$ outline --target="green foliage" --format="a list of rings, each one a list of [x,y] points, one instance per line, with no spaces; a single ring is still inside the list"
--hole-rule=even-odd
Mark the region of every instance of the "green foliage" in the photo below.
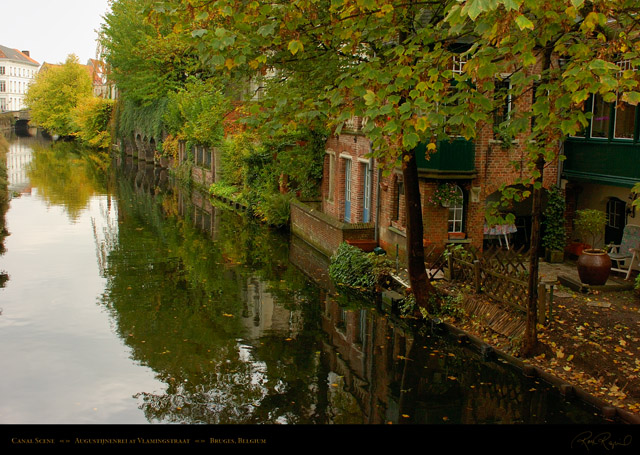
[[[383,276],[385,276],[390,271],[390,263],[385,257],[377,255],[374,253],[367,253],[356,247],[343,242],[335,253],[331,258],[329,269],[329,276],[338,287],[356,291],[366,295],[370,295],[375,292],[378,284]]]
[[[101,149],[106,149],[111,146],[112,140],[110,130],[110,126],[114,104],[114,101],[97,97],[88,97],[79,101],[73,112],[73,121],[77,131],[76,136],[89,146]]]
[[[209,193],[214,196],[223,197],[229,199],[233,199],[238,195],[238,190],[235,186],[229,185],[222,183],[213,183],[209,189]]]
[[[633,187],[631,191],[634,195],[634,200],[632,203],[633,207],[637,208],[635,209],[640,209],[640,183],[636,183]]]
[[[465,318],[465,313],[461,305],[463,297],[462,293],[455,295],[440,293],[435,293],[429,296],[429,307],[432,311],[428,312],[423,308],[419,309],[421,315],[425,318],[451,318],[455,320],[459,320]],[[417,307],[415,298],[412,293],[408,293],[401,303],[399,307],[402,315],[413,315],[416,311]]]
[[[254,214],[267,223],[279,227],[287,225],[290,217],[290,201],[296,195],[303,197],[317,197],[317,188],[322,175],[325,136],[321,132],[307,131],[277,136],[261,142],[255,132],[247,131],[227,136],[221,146],[220,175],[221,179],[211,191],[218,191],[223,187],[234,187],[240,195],[236,195],[249,205]]]
[[[228,101],[221,92],[213,80],[203,81],[191,77],[184,87],[168,94],[168,103],[163,119],[166,125],[167,132],[184,140],[207,146],[219,146],[223,136],[223,128],[222,121],[225,114],[229,109]]]
[[[584,209],[576,211],[576,218],[574,221],[574,227],[577,232],[591,240],[590,245],[595,249],[597,240],[603,235],[603,232],[606,225],[606,215],[603,211],[594,209]]]
[[[553,250],[563,250],[566,244],[566,235],[564,222],[565,210],[565,200],[560,188],[554,186],[549,192],[549,196],[544,214],[544,235],[542,241],[543,247]]]
[[[160,98],[146,104],[141,104],[136,102],[132,99],[126,97],[117,105],[116,124],[116,132],[119,137],[131,137],[137,134],[151,138],[156,138],[157,142],[161,138],[164,127],[164,116],[167,108],[168,98]]]
[[[5,215],[9,207],[8,176],[6,162],[6,155],[9,149],[9,144],[2,133],[0,133],[0,254],[3,254],[5,250],[4,244],[4,240],[8,233],[6,226],[6,222]],[[0,271],[0,287],[2,287],[7,275]]]
[[[297,193],[303,198],[313,198],[318,196],[319,183],[322,180],[326,141],[329,133],[323,129],[302,129],[293,133],[277,135],[263,141],[263,146],[273,157],[273,177],[277,179],[281,176],[286,176],[287,180],[285,184],[287,190]]]
[[[290,217],[290,204],[293,197],[290,193],[281,194],[283,193],[272,192],[274,193],[264,193],[259,195],[259,199],[254,209],[254,213],[264,222],[275,227],[283,227],[288,225]]]
[[[143,106],[164,98],[171,92],[180,90],[190,76],[201,75],[204,70],[196,53],[187,40],[185,34],[171,24],[148,21],[144,13],[154,2],[150,0],[114,0],[111,4],[111,11],[104,16],[104,24],[99,32],[99,41],[101,48],[102,58],[111,70],[110,79],[116,83],[123,98],[133,101],[137,105]]]
[[[25,98],[25,103],[31,111],[32,120],[52,134],[63,136],[70,136],[78,132],[74,120],[74,111],[81,101],[93,96],[92,91],[92,83],[88,72],[85,67],[79,64],[76,56],[70,55],[62,66],[52,66],[43,71],[39,72],[30,87]]]
[[[465,315],[465,313],[461,305],[462,304],[463,294],[451,295],[445,294],[440,296],[437,300],[435,297],[432,305],[434,316],[441,317],[450,317],[456,320],[462,319]]]

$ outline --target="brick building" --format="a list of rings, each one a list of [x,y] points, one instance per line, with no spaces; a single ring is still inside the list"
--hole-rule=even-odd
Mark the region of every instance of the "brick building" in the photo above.
[[[427,157],[425,144],[418,147],[417,152],[424,227],[424,244],[427,252],[443,250],[448,243],[463,243],[482,248],[485,241],[507,241],[526,246],[529,238],[531,211],[530,200],[514,205],[510,211],[516,215],[516,225],[502,227],[496,232],[510,232],[507,236],[493,236],[486,234],[485,214],[488,202],[498,199],[501,185],[513,185],[527,172],[513,164],[524,162],[525,155],[518,145],[505,149],[495,135],[493,125],[489,124],[482,128],[475,142],[458,139],[448,142],[439,142],[435,151]],[[343,240],[356,245],[359,240],[366,240],[364,244],[368,249],[377,244],[395,257],[396,250],[404,261],[406,245],[406,217],[403,178],[400,169],[395,169],[384,177],[376,162],[366,157],[371,147],[369,140],[361,133],[362,121],[355,118],[348,126],[347,131],[327,141],[321,201],[314,205],[297,203],[292,208],[292,231],[328,255],[332,254]],[[461,202],[447,208],[431,202],[435,192],[444,185],[459,195]],[[544,172],[544,185],[547,189],[558,182],[558,163],[549,163]],[[530,109],[531,99],[520,99],[509,103],[504,109]]]

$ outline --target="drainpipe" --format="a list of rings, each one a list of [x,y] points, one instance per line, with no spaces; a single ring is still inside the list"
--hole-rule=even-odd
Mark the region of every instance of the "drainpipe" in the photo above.
[[[561,141],[559,145],[558,163],[557,180],[556,185],[559,189],[561,186],[561,182],[562,178],[561,177],[563,169],[563,160],[560,159],[560,156],[564,155],[564,142]]]
[[[376,207],[374,227],[374,239],[377,245],[379,241],[379,226],[381,203],[381,190],[380,192],[381,184],[382,170],[378,168],[378,178],[376,188]],[[370,166],[371,180],[373,183],[374,169],[374,160],[372,156],[370,159]],[[370,141],[370,151],[372,150],[374,142]]]

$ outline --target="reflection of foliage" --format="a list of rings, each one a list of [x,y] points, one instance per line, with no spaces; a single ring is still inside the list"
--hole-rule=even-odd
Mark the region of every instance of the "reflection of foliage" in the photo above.
[[[140,394],[143,409],[150,421],[198,423],[294,422],[323,423],[305,416],[305,410],[315,407],[316,394],[299,383],[316,376],[318,365],[315,352],[309,345],[316,342],[316,330],[307,331],[308,340],[302,343],[292,343],[286,340],[290,333],[261,337],[259,347],[244,345],[237,340],[247,330],[254,331],[255,301],[249,301],[248,282],[255,281],[266,284],[260,296],[267,292],[277,307],[291,311],[316,313],[320,310],[311,304],[315,290],[298,270],[288,264],[287,238],[230,211],[220,210],[214,214],[220,227],[215,232],[214,241],[193,225],[202,225],[203,212],[188,202],[188,194],[162,192],[140,176],[135,186],[123,178],[119,178],[119,236],[108,256],[105,271],[108,286],[101,302],[110,311],[118,332],[133,351],[133,357],[152,368],[167,385],[167,390],[160,394]],[[134,168],[132,177],[141,175]]]
[[[75,143],[59,142],[48,147],[34,145],[34,156],[29,168],[29,178],[33,186],[38,188],[40,193],[47,203],[64,207],[71,219],[75,220],[88,205],[92,196],[106,192],[104,171],[108,166],[108,155],[104,153],[80,151]]]
[[[6,226],[6,221],[5,216],[9,206],[8,181],[6,162],[6,155],[8,151],[9,145],[4,136],[0,132],[0,255],[4,254],[5,251],[4,240],[8,233]],[[8,279],[8,275],[0,270],[0,288],[5,286],[5,284]]]

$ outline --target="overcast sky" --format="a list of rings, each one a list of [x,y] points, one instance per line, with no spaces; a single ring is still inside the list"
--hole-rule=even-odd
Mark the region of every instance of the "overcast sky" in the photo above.
[[[39,63],[63,63],[69,54],[76,54],[81,63],[85,64],[87,60],[96,56],[96,45],[97,31],[103,22],[102,18],[108,10],[108,0],[0,0],[0,45],[14,49],[30,51],[30,56]]]

